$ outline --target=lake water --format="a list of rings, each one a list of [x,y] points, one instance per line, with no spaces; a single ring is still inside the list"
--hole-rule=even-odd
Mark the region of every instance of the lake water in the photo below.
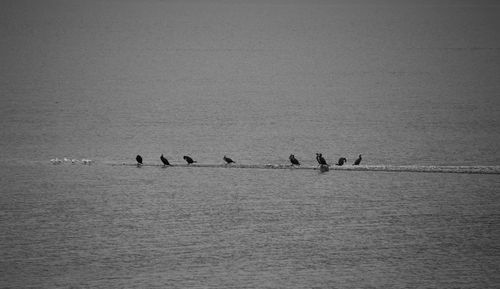
[[[494,1],[334,1],[52,1],[5,1],[0,4],[0,34],[4,42],[0,47],[0,157],[2,161],[0,197],[0,288],[485,288],[500,287],[500,177],[496,175],[398,172],[287,170],[198,167],[115,166],[111,164],[134,164],[136,154],[141,154],[146,164],[158,164],[162,152],[173,164],[183,163],[182,155],[191,155],[202,164],[221,164],[223,154],[242,164],[287,164],[291,152],[306,166],[315,165],[315,153],[322,152],[331,164],[344,155],[350,165],[360,153],[366,165],[473,166],[500,166],[500,70],[499,5]],[[53,166],[51,158],[93,159],[93,165],[65,163]]]

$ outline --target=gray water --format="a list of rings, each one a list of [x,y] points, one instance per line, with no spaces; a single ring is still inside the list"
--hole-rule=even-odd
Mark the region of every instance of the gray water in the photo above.
[[[352,171],[275,170],[202,167],[114,166],[109,164],[134,163],[137,153],[149,164],[158,164],[162,153],[173,163],[183,163],[182,155],[189,154],[203,164],[221,164],[225,154],[242,164],[287,164],[291,152],[306,166],[315,165],[315,152],[322,152],[331,164],[344,155],[351,164],[360,152],[366,165],[473,166],[500,166],[500,81],[499,5],[494,1],[329,1],[50,1],[3,1],[0,5],[0,96],[0,175],[0,288],[342,288],[495,288],[500,286],[500,182],[498,175]],[[93,165],[49,163],[55,158],[93,159]]]

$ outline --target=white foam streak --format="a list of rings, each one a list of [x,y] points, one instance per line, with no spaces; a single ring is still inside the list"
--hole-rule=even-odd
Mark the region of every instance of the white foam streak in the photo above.
[[[90,159],[82,159],[80,160],[72,158],[74,159],[72,159],[65,157],[63,159],[55,158],[51,159],[50,162],[55,165],[58,165],[66,163],[77,164],[79,163],[85,165],[90,165],[94,162]]]
[[[434,173],[453,173],[476,174],[500,174],[500,166],[434,166],[430,165],[426,166],[420,165],[362,165],[356,166],[352,165],[338,166],[333,165],[329,167],[329,171],[370,171],[393,172],[411,172]],[[168,167],[197,168],[223,168],[256,169],[280,169],[303,170],[320,170],[320,166],[295,166],[279,164],[250,165],[240,164],[233,164],[229,165],[223,164],[198,164],[189,165],[185,164],[173,164]],[[136,166],[136,164],[128,163],[109,163],[110,165],[119,166]],[[142,166],[164,166],[160,164],[145,164]]]

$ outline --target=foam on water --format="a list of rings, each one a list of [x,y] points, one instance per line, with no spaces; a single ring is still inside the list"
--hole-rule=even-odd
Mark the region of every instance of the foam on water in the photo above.
[[[51,159],[50,162],[55,165],[58,165],[66,163],[77,164],[90,165],[94,162],[90,159],[88,159],[84,158],[80,160],[75,158],[71,159],[64,157],[63,159],[55,158]]]

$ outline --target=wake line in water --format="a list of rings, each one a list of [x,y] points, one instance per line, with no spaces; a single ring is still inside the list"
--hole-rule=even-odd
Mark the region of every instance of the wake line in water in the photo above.
[[[330,166],[328,169],[338,171],[371,171],[394,172],[415,172],[438,173],[451,173],[474,174],[500,174],[500,166],[432,166],[410,165],[366,165],[352,166],[349,165],[345,166]],[[185,164],[173,164],[164,168],[174,167],[193,168],[210,168],[253,169],[280,169],[303,170],[319,170],[319,167],[315,166],[297,166],[273,164],[257,165],[233,164],[229,165],[221,164],[193,164],[189,165]],[[108,163],[109,165],[116,166],[137,166],[136,164],[126,163]],[[156,164],[144,164],[141,166],[150,167],[162,167],[162,165]]]

